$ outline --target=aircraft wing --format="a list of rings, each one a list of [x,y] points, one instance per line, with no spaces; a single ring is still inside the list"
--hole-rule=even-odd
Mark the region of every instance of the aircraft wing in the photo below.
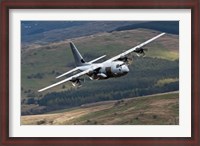
[[[71,73],[76,71],[79,70],[77,67],[69,71],[58,76],[55,78],[59,78]]]
[[[144,46],[158,38],[164,35],[166,33],[162,33],[158,35],[140,44],[122,53],[112,58],[107,60],[106,62],[109,62],[117,60],[120,58],[121,58],[132,52],[137,51],[135,50],[139,49]]]
[[[71,69],[71,70],[60,75],[56,77],[56,79],[60,78],[71,73],[76,71],[80,69],[77,67],[73,69]],[[100,57],[93,60],[87,63],[91,63],[90,64],[95,62],[105,57],[107,55],[104,55]]]
[[[44,91],[48,89],[56,86],[66,82],[69,81],[70,81],[84,75],[100,67],[99,65],[94,65],[96,66],[93,66],[90,68],[86,70],[72,76],[68,78],[58,82],[49,86],[39,90],[37,91],[40,92]]]

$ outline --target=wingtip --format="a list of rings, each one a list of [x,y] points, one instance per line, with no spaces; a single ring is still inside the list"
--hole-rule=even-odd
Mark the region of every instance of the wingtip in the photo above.
[[[38,92],[42,92],[42,90],[38,90]]]
[[[61,74],[60,76],[57,76],[56,79],[60,78],[61,76],[62,78]]]
[[[38,90],[38,92],[41,92],[47,89],[45,88]]]
[[[167,33],[163,32],[162,35],[165,35]]]
[[[46,88],[45,88],[38,90],[38,92],[42,92],[46,90]]]

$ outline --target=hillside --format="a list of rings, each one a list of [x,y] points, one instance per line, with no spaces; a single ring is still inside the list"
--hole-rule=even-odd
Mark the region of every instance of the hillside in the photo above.
[[[32,44],[47,44],[53,42],[57,42],[62,41],[66,39],[70,39],[85,36],[93,35],[97,33],[106,32],[120,31],[125,30],[131,30],[140,28],[156,30],[159,31],[178,35],[179,33],[179,22],[177,21],[149,21],[151,22],[145,21],[22,21],[21,23],[22,45],[24,46],[28,46]]]
[[[110,31],[119,27],[121,27],[134,24],[143,23],[145,22],[141,21],[113,21],[22,21],[21,25],[22,35],[22,44],[26,46],[32,44],[47,44],[53,42],[58,42],[67,39],[75,38],[79,37],[92,35],[97,33]]]
[[[120,100],[100,102],[99,103],[82,105],[82,106],[71,109],[61,110],[63,111],[57,111],[53,113],[39,115],[25,116],[21,116],[21,124],[24,125],[83,125],[179,125],[179,92],[171,92],[170,93],[160,94],[148,96],[132,98]]]
[[[81,53],[84,57],[86,61],[88,61],[105,54],[107,55],[105,60],[118,54],[142,42],[151,38],[160,33],[160,32],[154,30],[137,28],[135,29],[119,31],[105,32],[101,30],[100,32],[85,36],[68,39],[64,38],[60,41],[44,43],[45,44],[32,43],[24,48],[22,46],[21,63],[21,96],[22,94],[21,107],[22,115],[45,113],[59,109],[76,107],[83,104],[109,100],[115,100],[152,94],[179,90],[179,40],[178,35],[171,34],[167,34],[147,46],[148,52],[144,58],[133,55],[128,56],[133,59],[132,64],[129,65],[130,71],[126,76],[116,79],[112,79],[101,81],[90,81],[86,76],[82,88],[73,88],[70,82],[38,94],[37,90],[49,85],[58,81],[55,77],[69,70],[74,67],[74,60],[69,45],[69,41],[73,41]]]
[[[163,32],[174,34],[178,35],[179,33],[179,22],[177,21],[152,21],[154,22],[149,22],[137,23],[124,26],[119,27],[113,30],[113,31],[117,31],[130,30],[140,28],[151,29]]]

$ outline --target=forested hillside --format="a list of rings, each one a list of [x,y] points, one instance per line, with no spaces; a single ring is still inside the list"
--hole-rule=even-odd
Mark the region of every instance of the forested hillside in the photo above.
[[[140,97],[109,101],[99,102],[91,104],[86,104],[79,107],[68,109],[64,109],[56,111],[51,112],[46,114],[21,116],[21,124],[24,125],[179,125],[179,92],[169,92],[168,93],[158,94]]]
[[[133,24],[119,27],[113,30],[115,31],[119,31],[128,30],[140,28],[151,29],[163,32],[174,34],[178,35],[179,33],[179,22],[177,21],[155,21],[151,22],[146,22]]]
[[[163,60],[154,58],[154,59],[146,57],[148,58],[139,58],[134,60],[134,64],[130,66],[131,72],[127,76],[119,78],[102,81],[88,81],[88,83],[83,83],[83,87],[60,92],[54,92],[46,94],[38,103],[41,106],[48,106],[52,108],[67,107],[79,106],[83,104],[95,102],[99,101],[112,100],[118,100],[118,99],[134,97],[153,94],[155,93],[159,93],[171,91],[175,91],[179,90],[178,77],[179,72],[178,68],[178,64],[179,64],[178,60],[174,61]],[[167,80],[171,79],[170,82],[160,82],[162,81]]]
[[[73,88],[70,82],[61,85],[39,94],[37,91],[42,88],[58,81],[55,77],[69,70],[74,67],[74,60],[69,45],[69,41],[73,41],[87,62],[102,55],[107,54],[105,60],[133,47],[155,36],[161,32],[149,29],[142,29],[138,28],[136,29],[124,30],[108,32],[100,31],[91,35],[84,36],[71,39],[67,39],[63,38],[61,41],[55,42],[47,42],[38,46],[33,43],[25,49],[22,48],[21,61],[21,107],[22,115],[43,113],[64,108],[69,108],[82,105],[83,104],[116,99],[120,99],[171,91],[175,91],[179,90],[179,40],[178,35],[171,34],[167,34],[157,40],[146,46],[148,50],[145,57],[138,57],[133,54],[129,56],[133,60],[129,67],[130,71],[127,75],[119,78],[114,78],[106,80],[96,81],[92,81],[86,76],[82,77],[85,81],[80,88]],[[24,35],[29,35],[33,36],[37,34],[41,34],[43,30],[33,30],[35,31],[25,33]],[[85,23],[84,21],[83,24],[76,24],[74,27],[79,27]],[[70,24],[67,29],[73,28]],[[114,28],[117,28],[117,23]],[[51,31],[47,29],[46,31]]]
[[[47,44],[53,42],[58,42],[66,39],[70,39],[78,37],[92,35],[97,33],[110,31],[119,27],[135,24],[142,23],[144,22],[136,21],[86,21],[23,21],[21,22],[22,44],[27,45],[34,44]]]

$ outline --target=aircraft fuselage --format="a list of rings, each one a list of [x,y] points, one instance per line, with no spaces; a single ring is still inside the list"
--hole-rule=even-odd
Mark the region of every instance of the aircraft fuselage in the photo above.
[[[101,69],[95,71],[87,74],[90,78],[90,79],[95,80],[93,79],[98,80],[106,79],[114,77],[120,77],[125,75],[129,72],[129,68],[128,67],[124,62],[120,61],[115,61],[111,62],[105,62],[102,64],[101,62]],[[90,64],[83,66],[79,67],[79,70],[83,71],[93,67],[93,66],[98,65],[100,64],[95,63],[97,64]]]

